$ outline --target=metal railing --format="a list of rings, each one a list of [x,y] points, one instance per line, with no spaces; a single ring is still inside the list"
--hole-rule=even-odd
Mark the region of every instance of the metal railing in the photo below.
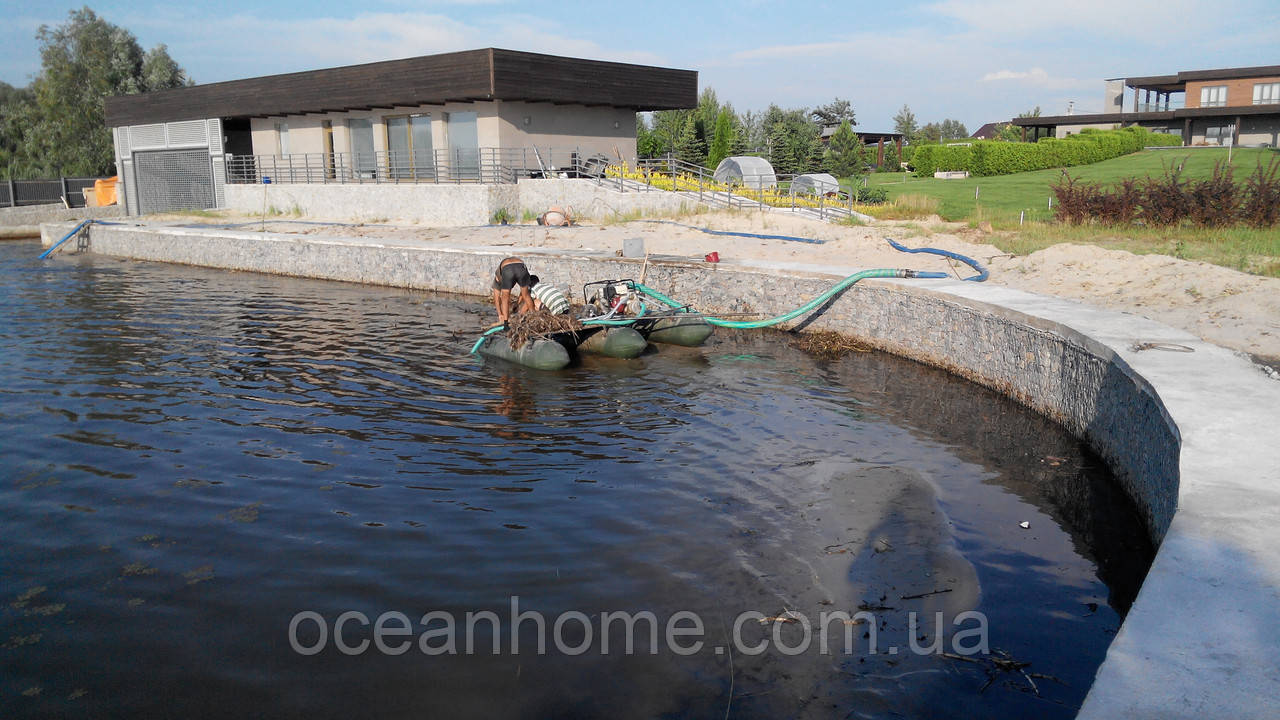
[[[0,207],[12,207],[64,203],[64,197],[68,207],[79,208],[85,206],[85,200],[81,191],[86,188],[91,188],[99,178],[77,178],[63,177],[58,179],[42,180],[0,180]]]
[[[626,180],[643,188],[675,191],[714,207],[734,209],[785,209],[826,220],[846,219],[854,215],[855,196],[840,188],[828,192],[812,191],[792,191],[792,181],[799,176],[792,174],[775,174],[745,175],[730,182],[719,181],[714,176],[714,172],[708,168],[671,157],[638,160],[634,172]],[[605,178],[601,183],[608,186],[619,178]]]
[[[545,177],[600,177],[611,160],[601,155],[576,149],[539,149],[521,148],[443,149],[431,151],[380,151],[365,153],[307,153],[283,155],[231,155],[227,162],[227,182],[234,184],[256,184],[269,177],[271,183],[303,183],[314,184],[337,183],[481,183],[494,184],[513,183],[522,178]]]
[[[1180,109],[1184,109],[1185,103],[1184,99],[1174,101],[1150,102],[1139,102],[1136,107],[1136,112],[1162,112]]]

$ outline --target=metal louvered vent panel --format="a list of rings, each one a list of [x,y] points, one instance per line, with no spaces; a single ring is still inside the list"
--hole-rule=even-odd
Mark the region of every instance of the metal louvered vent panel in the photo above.
[[[208,136],[206,132],[206,126],[203,120],[172,122],[167,124],[168,140],[168,147],[208,146]]]
[[[120,127],[115,129],[117,153],[120,157],[124,157],[130,152],[129,135],[129,127]]]
[[[210,153],[218,155],[223,154],[223,137],[220,119],[211,119],[207,121],[207,128]]]
[[[129,128],[129,149],[161,149],[166,147],[166,139],[165,128],[163,124],[133,126]]]
[[[225,160],[223,156],[216,155],[211,157],[215,192],[215,207],[222,208],[226,208],[225,193],[226,175]]]
[[[182,209],[205,209],[215,207],[216,203],[211,159],[207,149],[193,150],[176,150],[153,152],[134,152],[134,160],[138,203],[137,207],[140,214],[163,212]]]

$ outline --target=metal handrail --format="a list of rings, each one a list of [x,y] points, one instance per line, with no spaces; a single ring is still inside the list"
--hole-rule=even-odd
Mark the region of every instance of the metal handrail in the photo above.
[[[286,155],[229,155],[226,164],[227,182],[233,184],[254,184],[263,182],[264,177],[275,183],[323,184],[328,183],[470,183],[511,184],[522,178],[550,176],[585,177],[601,177],[611,160],[599,154],[575,149],[491,148],[438,150],[313,153],[297,153]]]

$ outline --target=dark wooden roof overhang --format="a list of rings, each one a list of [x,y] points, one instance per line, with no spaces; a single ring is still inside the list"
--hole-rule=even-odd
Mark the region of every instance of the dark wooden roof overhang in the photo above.
[[[697,104],[697,71],[600,61],[490,48],[222,82],[106,99],[106,120],[109,127],[210,118],[241,117],[270,117],[323,112],[396,107],[494,100],[511,100],[625,108],[638,111],[690,108]]]

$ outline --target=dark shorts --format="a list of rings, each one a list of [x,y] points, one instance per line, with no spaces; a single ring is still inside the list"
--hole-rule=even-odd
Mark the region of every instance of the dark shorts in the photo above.
[[[501,266],[494,279],[492,287],[496,290],[505,290],[510,291],[516,284],[526,288],[531,284],[529,280],[530,276],[523,262],[515,262]]]

